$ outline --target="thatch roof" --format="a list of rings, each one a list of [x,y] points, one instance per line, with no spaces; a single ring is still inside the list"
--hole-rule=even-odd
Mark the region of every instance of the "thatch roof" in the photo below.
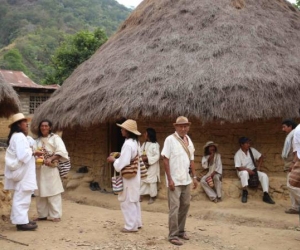
[[[117,33],[88,60],[78,67],[49,100],[39,107],[33,120],[33,126],[37,125],[38,120],[47,117],[54,121],[56,128],[79,126],[87,126],[122,117],[138,118],[157,117],[173,117],[179,115],[184,115],[204,121],[219,119],[238,121],[260,118],[283,117],[294,117],[298,115],[300,95],[300,12],[284,0],[144,0],[121,26]]]
[[[19,100],[17,94],[11,86],[7,84],[2,82],[0,77],[0,117],[5,117],[7,118],[12,115],[19,112],[19,104],[20,106]]]

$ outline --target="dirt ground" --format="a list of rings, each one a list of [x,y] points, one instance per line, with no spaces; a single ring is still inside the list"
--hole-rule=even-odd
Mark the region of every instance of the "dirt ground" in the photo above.
[[[57,223],[49,221],[38,222],[38,230],[30,232],[16,231],[15,226],[8,221],[0,224],[0,250],[24,250],[85,249],[89,250],[112,249],[157,249],[161,250],[168,249],[197,250],[201,249],[208,250],[218,249],[227,250],[267,250],[271,249],[286,250],[299,249],[300,243],[300,219],[299,215],[290,215],[284,213],[285,208],[289,207],[290,200],[276,200],[275,206],[264,203],[260,200],[250,198],[246,204],[242,204],[240,199],[225,199],[221,202],[216,204],[211,202],[203,196],[203,200],[192,201],[186,226],[187,233],[190,237],[190,241],[185,241],[183,246],[179,247],[172,245],[167,241],[168,227],[168,214],[167,201],[159,199],[149,206],[146,199],[141,203],[142,209],[143,228],[137,234],[126,234],[119,232],[123,225],[123,219],[116,196],[112,194],[107,194],[96,191],[91,191],[87,185],[72,191],[65,192],[63,196],[63,214],[62,221]],[[35,198],[33,198],[30,210],[30,218],[36,217]]]

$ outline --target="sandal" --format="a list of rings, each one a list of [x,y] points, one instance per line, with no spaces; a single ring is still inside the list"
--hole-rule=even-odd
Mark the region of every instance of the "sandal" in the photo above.
[[[36,218],[34,218],[33,221],[42,221],[47,220],[47,217],[38,218],[40,217]]]
[[[53,217],[52,222],[60,222],[62,220],[59,218],[54,218]]]
[[[180,246],[184,244],[177,238],[173,238],[168,240],[170,241],[169,242],[175,245],[176,245]]]
[[[135,233],[139,231],[137,230],[128,230],[124,228],[123,227],[120,231],[123,233]]]
[[[296,210],[292,208],[290,208],[286,210],[285,209],[285,213],[290,214],[299,214],[299,211]]]
[[[191,239],[186,235],[188,234],[185,233],[181,235],[179,235],[179,238],[186,240],[187,240]]]

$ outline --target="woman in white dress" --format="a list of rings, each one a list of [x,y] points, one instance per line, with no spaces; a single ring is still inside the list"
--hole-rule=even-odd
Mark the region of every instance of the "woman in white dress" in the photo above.
[[[124,227],[120,232],[127,233],[133,233],[138,231],[142,227],[141,214],[141,210],[139,200],[140,178],[140,167],[138,163],[138,168],[137,175],[129,179],[123,178],[123,191],[118,194],[118,200],[119,200],[125,223]],[[133,120],[129,119],[121,124],[117,124],[121,129],[122,136],[125,137],[125,141],[123,145],[118,159],[112,156],[108,156],[107,161],[112,163],[116,171],[119,172],[126,166],[130,165],[131,161],[138,156],[139,152],[138,136],[142,134],[137,130],[137,123]]]
[[[62,202],[61,193],[64,191],[57,164],[53,163],[59,161],[66,161],[69,159],[67,150],[60,136],[59,136],[51,132],[52,122],[46,119],[40,122],[39,127],[38,138],[36,141],[36,145],[37,151],[43,151],[44,161],[42,165],[36,169],[38,187],[38,191],[34,194],[38,197],[36,197],[36,204],[37,208],[38,216],[35,220],[46,220],[49,218],[54,222],[58,222],[61,220],[62,212]]]
[[[210,200],[216,203],[221,201],[222,199],[222,167],[221,156],[217,151],[217,146],[219,145],[211,141],[210,141],[205,144],[204,149],[204,155],[202,159],[202,166],[204,169],[208,169],[208,173],[204,176],[202,177],[200,182],[203,188]],[[211,187],[208,183],[207,178],[211,178],[213,182],[214,187]]]
[[[157,195],[157,184],[160,180],[160,167],[159,163],[160,155],[160,147],[157,141],[156,136],[156,131],[152,128],[147,128],[144,136],[146,141],[143,144],[141,150],[142,159],[146,166],[148,167],[147,172],[147,178],[141,180],[140,201],[142,201],[142,195],[149,195],[150,197],[148,204],[152,204],[155,200]]]

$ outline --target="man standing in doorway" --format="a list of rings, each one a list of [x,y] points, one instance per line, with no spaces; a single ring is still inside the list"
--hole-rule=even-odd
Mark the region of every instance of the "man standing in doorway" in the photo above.
[[[190,204],[190,185],[193,181],[193,188],[197,188],[197,182],[194,165],[194,153],[195,149],[191,140],[187,134],[191,124],[185,116],[179,116],[174,124],[175,129],[175,133],[169,136],[165,139],[164,146],[161,154],[163,158],[165,168],[166,182],[168,189],[169,220],[169,237],[168,235],[169,242],[175,245],[181,245],[184,243],[179,239],[189,240],[189,238],[185,231],[185,227],[186,219]],[[189,173],[190,169],[193,177],[191,178]]]
[[[263,201],[270,204],[276,204],[269,195],[268,191],[269,187],[269,180],[267,174],[260,171],[261,166],[263,159],[261,154],[255,149],[250,146],[250,139],[246,137],[239,138],[240,149],[236,153],[234,157],[235,167],[237,169],[239,178],[240,178],[243,189],[242,198],[242,202],[245,203],[247,202],[248,191],[247,190],[248,184],[248,180],[251,175],[255,174],[254,171],[257,171],[259,181],[261,184],[264,193],[263,196]]]

